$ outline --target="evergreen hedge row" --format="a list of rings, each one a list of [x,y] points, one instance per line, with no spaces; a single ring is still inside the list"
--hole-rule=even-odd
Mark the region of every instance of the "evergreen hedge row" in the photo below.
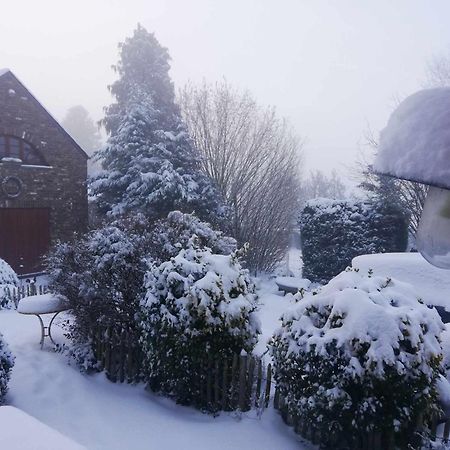
[[[326,283],[350,265],[353,258],[363,254],[394,252],[402,252],[406,250],[408,239],[408,217],[400,208],[394,205],[388,205],[377,202],[322,199],[316,199],[308,202],[302,212],[300,220],[303,260],[303,276],[314,282]]]

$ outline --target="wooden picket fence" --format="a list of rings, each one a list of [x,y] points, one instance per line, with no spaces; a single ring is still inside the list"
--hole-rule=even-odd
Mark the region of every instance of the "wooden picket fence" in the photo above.
[[[260,411],[268,407],[271,399],[272,385],[272,369],[271,364],[266,365],[261,357],[244,354],[239,355],[235,354],[231,359],[214,359],[210,356],[206,356],[197,380],[200,384],[199,395],[199,404],[206,405],[206,409],[213,412],[238,410],[245,411],[256,408]],[[105,371],[107,378],[114,382],[137,382],[142,380],[143,353],[134,343],[136,338],[131,333],[124,330],[115,333],[111,328],[96,331],[93,339],[95,355],[99,364],[99,368]]]
[[[285,400],[277,388],[275,388],[274,403],[274,408],[279,411],[283,420],[288,426],[292,426],[295,432],[315,445],[323,444],[320,434],[303,421],[301,415],[292,415],[289,411]],[[355,438],[351,444],[351,448],[356,448],[360,450],[393,450],[397,448],[395,440],[395,435],[393,431],[382,433],[378,431],[372,431],[359,438]],[[419,418],[416,428],[416,434],[421,435],[426,429],[431,441],[447,444],[449,443],[450,427],[450,418],[437,418],[424,427],[422,418]],[[326,435],[328,443],[330,439],[330,433]]]
[[[34,283],[28,283],[17,287],[11,288],[7,287],[8,294],[14,303],[15,307],[17,308],[19,301],[23,298],[27,296],[34,295],[40,295],[44,294],[48,292],[48,285],[38,285]]]

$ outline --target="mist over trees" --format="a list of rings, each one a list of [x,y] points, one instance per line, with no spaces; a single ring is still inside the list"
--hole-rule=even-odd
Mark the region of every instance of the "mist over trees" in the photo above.
[[[319,169],[310,172],[308,177],[302,182],[301,191],[301,204],[304,205],[306,201],[320,197],[332,199],[344,199],[346,194],[346,188],[337,172],[333,170],[330,175],[327,175]]]
[[[61,123],[62,125],[83,149],[89,156],[90,156],[101,147],[101,138],[99,130],[86,108],[81,105],[77,105],[68,109]]]
[[[294,218],[297,214],[300,191],[300,173],[302,158],[302,144],[285,120],[278,117],[274,109],[261,107],[249,92],[236,90],[227,81],[214,84],[203,83],[197,86],[189,83],[180,93],[180,102],[184,119],[195,146],[201,154],[201,167],[204,173],[215,182],[232,210],[232,234],[240,245],[249,242],[249,249],[246,260],[250,268],[255,272],[272,269],[285,255]]]
[[[97,126],[87,110],[81,105],[77,105],[68,109],[61,123],[64,128],[75,140],[88,155],[90,158],[88,162],[88,170],[89,174],[94,174],[100,169],[101,165],[99,161],[94,161],[93,156],[95,152],[99,150],[102,144],[102,141],[98,126]]]

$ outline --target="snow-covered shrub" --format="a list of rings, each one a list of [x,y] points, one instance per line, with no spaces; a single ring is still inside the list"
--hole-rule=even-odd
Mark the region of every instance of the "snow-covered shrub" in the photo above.
[[[0,259],[0,309],[5,308],[9,308],[13,306],[12,301],[12,295],[13,289],[19,285],[19,281],[17,275],[8,263],[2,259]]]
[[[100,328],[111,327],[116,332],[125,329],[131,336],[136,330],[135,315],[139,308],[140,301],[144,293],[143,278],[148,267],[147,260],[150,253],[151,243],[145,221],[137,220],[122,220],[90,232],[85,236],[70,243],[58,244],[48,258],[48,268],[50,276],[50,286],[52,290],[65,296],[69,301],[75,320],[70,326],[68,335],[74,344],[73,352],[82,367],[88,368],[94,360],[89,344],[93,341],[93,334]],[[134,340],[137,345],[138,337],[137,331]]]
[[[186,214],[179,211],[173,211],[168,214],[167,218],[157,221],[152,231],[153,249],[152,256],[155,261],[160,262],[168,261],[172,257],[176,256],[182,248],[187,248],[189,240],[196,234],[198,246],[210,248],[213,253],[226,255],[231,253],[236,250],[236,243],[235,239],[224,235],[222,232],[214,230],[209,223],[200,221],[194,214]]]
[[[14,366],[14,358],[9,349],[0,332],[0,405],[4,402],[4,398],[8,388],[8,384],[13,366]]]
[[[250,352],[255,346],[260,327],[256,314],[257,299],[253,285],[246,270],[242,269],[236,252],[230,255],[214,255],[209,248],[202,248],[195,236],[190,239],[188,248],[182,250],[173,258],[159,265],[154,265],[147,274],[146,279],[147,292],[142,305],[142,342],[146,359],[146,375],[151,390],[162,392],[175,398],[178,402],[203,407],[200,390],[205,381],[202,377],[202,365],[208,360],[208,354],[215,358],[230,358],[243,350]]]
[[[400,448],[406,448],[411,439],[419,439],[413,432],[419,413],[426,417],[437,410],[436,382],[441,372],[442,350],[440,340],[443,325],[437,311],[426,306],[416,297],[412,286],[387,278],[364,275],[349,269],[336,277],[316,293],[307,293],[295,306],[282,316],[282,326],[274,335],[271,348],[275,367],[275,377],[282,396],[286,398],[287,406],[292,416],[300,416],[311,429],[319,432],[323,445],[333,448],[357,448],[356,441],[371,431],[393,433]]]
[[[322,199],[310,200],[303,210],[300,221],[303,262],[303,275],[311,281],[325,283],[349,266],[353,258],[363,254],[405,251],[408,239],[408,220],[403,211],[393,206],[389,207],[378,202],[367,202],[344,200]]]

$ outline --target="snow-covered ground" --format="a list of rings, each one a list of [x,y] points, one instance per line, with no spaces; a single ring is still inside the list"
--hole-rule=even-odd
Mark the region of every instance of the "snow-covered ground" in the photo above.
[[[103,374],[83,375],[74,367],[68,365],[66,357],[45,346],[42,352],[39,347],[39,326],[37,318],[3,310],[0,314],[0,329],[16,357],[7,402],[32,416],[89,449],[123,450],[128,449],[218,449],[271,449],[296,450],[308,448],[292,430],[283,423],[279,415],[270,407],[259,420],[254,413],[246,413],[240,418],[235,414],[225,413],[216,418],[176,404],[169,400],[149,393],[141,386],[114,384],[105,379]],[[257,351],[264,352],[265,342],[278,325],[278,317],[289,304],[290,296],[284,297],[278,293],[274,281],[261,281],[261,319],[264,333]],[[63,341],[61,330],[55,329],[54,338]],[[0,449],[2,435],[0,422]],[[19,432],[16,439],[22,439]]]

